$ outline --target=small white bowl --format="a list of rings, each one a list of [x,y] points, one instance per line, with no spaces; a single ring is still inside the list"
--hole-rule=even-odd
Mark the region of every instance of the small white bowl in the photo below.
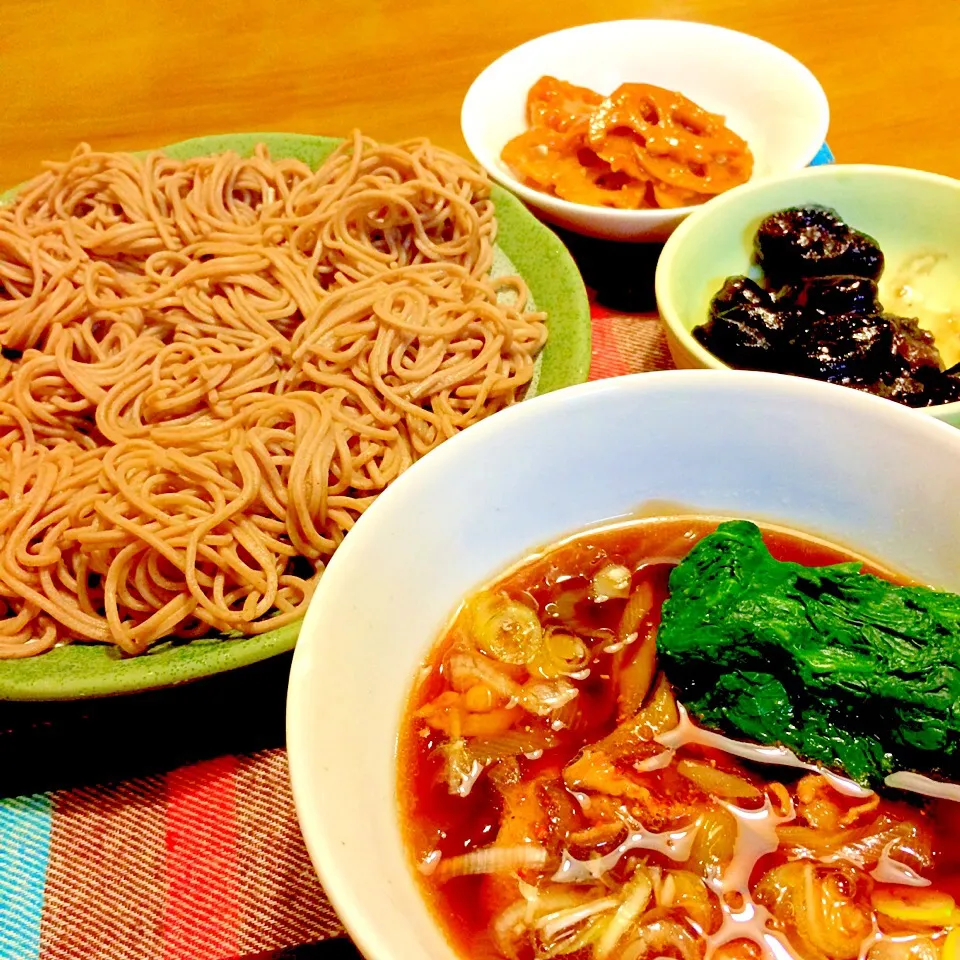
[[[456,957],[419,890],[404,845],[397,805],[396,743],[402,712],[418,668],[461,599],[525,554],[587,525],[625,516],[654,501],[660,513],[696,512],[776,521],[849,546],[905,573],[947,589],[960,589],[960,512],[956,506],[960,459],[960,432],[896,405],[837,386],[763,373],[700,371],[648,373],[608,379],[547,394],[503,411],[456,436],[410,468],[364,514],[329,563],[306,615],[292,665],[288,700],[287,741],[295,803],[308,850],[331,902],[368,960],[451,960]]]
[[[668,240],[658,260],[655,282],[657,305],[665,326],[669,349],[678,368],[731,369],[695,339],[691,330],[707,320],[710,302],[729,275],[761,275],[752,262],[754,234],[763,217],[790,206],[814,203],[833,207],[849,225],[874,237],[884,254],[885,268],[879,283],[879,300],[889,312],[920,318],[958,314],[960,301],[960,180],[910,169],[876,165],[840,165],[802,170],[787,176],[749,184],[716,199],[694,213]],[[921,408],[917,411],[960,427],[960,402]],[[907,285],[913,292],[909,303],[902,302],[897,293]],[[959,345],[955,338],[947,355],[950,364]]]
[[[574,203],[551,196],[519,183],[499,157],[505,144],[527,128],[525,109],[529,88],[543,75],[550,75],[607,95],[623,82],[649,83],[682,93],[707,110],[725,116],[728,126],[747,141],[755,157],[754,179],[794,171],[809,164],[825,140],[829,119],[828,101],[819,83],[809,70],[783,50],[752,36],[711,25],[683,21],[638,19],[595,23],[567,29],[534,39],[506,53],[485,69],[470,86],[462,106],[461,128],[468,147],[492,178],[519,196],[546,221],[586,235],[616,240],[661,241],[695,208],[621,210]]]

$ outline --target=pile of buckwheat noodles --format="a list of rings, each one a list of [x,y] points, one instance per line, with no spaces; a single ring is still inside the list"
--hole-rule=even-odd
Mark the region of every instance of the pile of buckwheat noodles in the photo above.
[[[255,634],[299,619],[327,558],[373,498],[413,461],[464,427],[521,398],[546,335],[543,315],[525,310],[526,289],[520,278],[490,278],[496,225],[487,177],[467,162],[420,139],[388,147],[355,134],[315,172],[297,160],[272,160],[262,146],[247,160],[230,153],[182,161],[155,152],[143,159],[80,147],[66,163],[51,163],[0,215],[0,657],[26,657],[68,640],[111,642],[134,655],[162,637],[199,637],[219,630]]]

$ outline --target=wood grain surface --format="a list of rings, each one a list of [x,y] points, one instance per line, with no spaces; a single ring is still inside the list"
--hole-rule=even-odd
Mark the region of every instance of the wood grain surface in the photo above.
[[[469,83],[486,64],[516,44],[558,28],[601,19],[660,17],[701,20],[753,33],[791,52],[817,74],[831,103],[830,145],[841,162],[883,162],[960,176],[960,153],[951,117],[960,91],[960,58],[954,54],[960,27],[956,0],[803,0],[607,0],[602,4],[579,0],[265,0],[0,0],[0,189],[32,176],[43,159],[65,157],[80,140],[100,149],[148,148],[203,134],[267,130],[342,135],[356,126],[383,140],[425,134],[444,146],[465,151],[459,128],[459,107]]]

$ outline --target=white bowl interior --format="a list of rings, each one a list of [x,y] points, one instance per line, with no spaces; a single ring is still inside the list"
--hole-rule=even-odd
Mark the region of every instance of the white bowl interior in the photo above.
[[[753,236],[762,218],[786,207],[817,202],[834,208],[850,225],[875,237],[884,253],[886,265],[879,284],[880,300],[888,311],[922,317],[930,313],[960,316],[960,181],[919,171],[874,165],[839,165],[813,168],[785,177],[747,185],[711,202],[685,221],[667,242],[658,263],[656,281],[657,301],[679,366],[701,366],[725,369],[725,365],[697,342],[690,331],[707,319],[710,302],[727,277],[740,274],[761,275],[752,264]],[[931,408],[935,415],[960,426],[960,403]],[[939,344],[960,360],[960,318],[953,336]],[[907,285],[912,291],[911,303],[900,302],[897,294]]]
[[[755,156],[755,178],[802,168],[812,160],[826,135],[829,114],[825,95],[813,75],[792,56],[757,38],[716,26],[682,21],[628,20],[589,24],[542,36],[508,52],[484,70],[469,89],[462,108],[462,129],[469,148],[491,175],[549,217],[561,222],[623,232],[628,226],[682,218],[682,212],[662,210],[625,211],[589,207],[553,198],[519,184],[499,157],[504,144],[526,128],[525,106],[528,90],[545,73],[608,94],[623,82],[647,82],[681,92],[706,109],[724,115],[729,127],[746,139]]]
[[[856,548],[929,583],[960,590],[960,512],[956,508],[956,481],[960,474],[960,432],[892,404],[838,387],[767,374],[694,371],[640,374],[571,388],[519,405],[465,431],[416,464],[379,498],[346,538],[322,579],[303,626],[292,667],[288,706],[288,745],[295,800],[306,842],[327,894],[369,960],[449,959],[454,955],[422,899],[406,859],[397,812],[395,754],[398,724],[415,672],[461,598],[526,553],[587,525],[628,515],[652,501],[668,504],[662,512],[692,511],[781,522]]]

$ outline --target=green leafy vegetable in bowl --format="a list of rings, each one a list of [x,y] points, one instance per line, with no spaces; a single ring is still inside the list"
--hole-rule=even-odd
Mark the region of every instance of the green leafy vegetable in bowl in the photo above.
[[[744,520],[725,523],[699,543],[672,572],[657,643],[661,663],[691,715],[705,726],[758,742],[783,744],[803,759],[840,769],[858,782],[876,787],[894,770],[916,771],[956,779],[960,776],[960,596],[919,586],[900,586],[861,572],[856,562],[815,568],[774,559],[764,544],[757,526]]]

